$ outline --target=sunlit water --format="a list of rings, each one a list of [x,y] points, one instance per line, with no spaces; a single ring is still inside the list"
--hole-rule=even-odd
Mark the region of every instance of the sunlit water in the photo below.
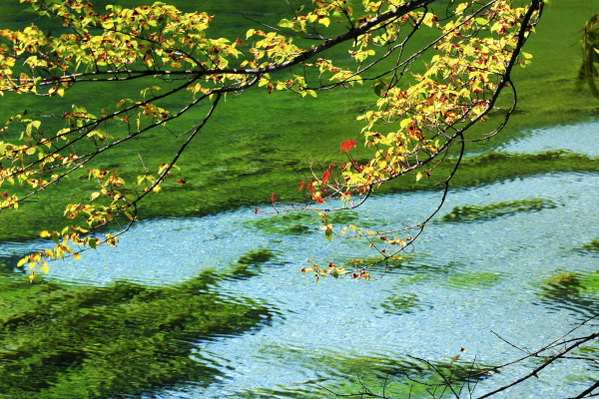
[[[406,354],[434,361],[448,361],[464,347],[463,360],[495,365],[517,358],[523,354],[497,337],[493,332],[521,348],[534,349],[544,345],[599,309],[599,304],[585,306],[554,301],[542,295],[542,288],[556,274],[566,272],[597,272],[597,254],[575,250],[599,236],[598,199],[599,174],[565,173],[536,176],[451,192],[440,216],[461,205],[482,205],[535,198],[552,200],[556,207],[532,212],[524,212],[483,221],[455,223],[432,222],[413,248],[404,267],[385,272],[374,270],[375,281],[330,279],[316,285],[313,276],[299,272],[313,260],[318,263],[333,261],[341,265],[354,258],[367,258],[375,255],[365,242],[338,238],[329,243],[316,225],[309,234],[287,235],[263,231],[255,222],[273,215],[242,210],[196,219],[170,219],[139,223],[123,240],[117,249],[87,253],[83,261],[54,264],[50,278],[82,283],[104,284],[119,278],[151,284],[175,283],[209,268],[227,270],[247,251],[270,248],[278,256],[261,266],[259,275],[248,279],[223,281],[221,288],[229,293],[258,298],[279,309],[282,315],[272,323],[242,336],[224,337],[199,344],[198,354],[220,366],[226,377],[209,387],[163,392],[162,398],[205,398],[266,397],[257,393],[261,389],[276,389],[283,393],[306,388],[301,382],[316,378],[345,379],[333,365],[347,359],[369,356],[382,359],[405,359]],[[437,205],[441,194],[429,192],[374,197],[358,210],[359,222],[382,230],[420,221]],[[531,153],[553,149],[566,149],[593,156],[599,156],[598,123],[539,130],[501,151]],[[568,366],[546,370],[541,377],[508,391],[508,398],[544,398],[565,397],[580,393],[598,371],[583,363],[571,362]],[[477,394],[496,388],[526,372],[522,366],[494,376],[477,387]],[[407,310],[389,309],[389,300],[401,296],[416,304]],[[23,252],[34,243],[0,246],[2,253]],[[583,144],[571,146],[584,131]]]

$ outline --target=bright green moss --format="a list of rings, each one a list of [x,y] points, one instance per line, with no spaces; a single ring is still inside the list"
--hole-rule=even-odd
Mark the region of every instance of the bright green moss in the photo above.
[[[323,219],[315,212],[297,212],[283,213],[265,217],[260,217],[253,220],[251,219],[244,223],[246,226],[255,228],[263,232],[278,234],[293,235],[298,235],[307,234],[319,229],[317,227],[323,223]],[[338,211],[326,215],[327,223],[342,225],[346,225],[352,223],[357,223],[359,217],[357,212],[349,210]]]
[[[553,276],[543,285],[540,288],[539,294],[543,301],[551,306],[560,307],[564,307],[570,309],[574,309],[586,316],[599,313],[599,272],[587,274],[583,274],[570,272],[562,272]]]
[[[218,279],[213,273],[207,272],[193,279],[172,287],[150,287],[124,282],[118,282],[106,287],[69,286],[53,283],[27,284],[24,279],[3,278],[0,306],[3,310],[0,322],[0,397],[10,399],[30,398],[49,399],[67,399],[106,398],[124,395],[138,396],[156,389],[186,383],[201,385],[210,384],[220,374],[213,363],[203,358],[201,341],[215,335],[237,335],[262,325],[272,316],[268,309],[246,298],[237,298],[233,301],[215,291]]]
[[[425,310],[431,307],[429,304],[424,304],[415,294],[409,293],[396,293],[387,297],[379,306],[385,311],[383,313],[399,315],[412,313]]]
[[[240,257],[236,265],[233,266],[233,270],[229,275],[230,278],[241,279],[251,278],[259,274],[261,270],[261,266],[265,263],[270,261],[277,257],[274,251],[267,249],[260,249],[258,250],[252,250]]]
[[[453,397],[450,390],[443,385],[444,381],[452,381],[452,388],[459,391],[461,385],[474,384],[494,373],[492,368],[480,364],[457,361],[451,363],[450,361],[426,362],[407,357],[399,359],[379,355],[365,356],[352,356],[348,354],[329,352],[302,352],[303,361],[315,364],[311,368],[325,368],[330,375],[329,377],[297,382],[296,384],[276,388],[255,390],[235,395],[235,398],[260,399],[283,398],[306,399],[319,399],[346,395],[350,397],[363,398],[370,397],[365,392],[386,397],[420,399],[431,398],[434,391],[434,397],[440,399],[448,399]],[[284,353],[288,348],[280,348],[280,356],[287,357]]]
[[[376,99],[372,87],[367,84],[348,90],[322,92],[318,99],[301,98],[290,93],[274,93],[269,97],[265,91],[248,91],[242,96],[232,97],[218,110],[202,135],[188,149],[179,162],[181,170],[175,172],[160,194],[148,197],[140,206],[140,218],[205,215],[239,207],[269,202],[271,193],[275,192],[281,200],[296,201],[304,199],[297,190],[300,181],[310,177],[310,162],[316,158],[323,164],[344,159],[338,151],[340,142],[350,138],[361,142],[358,133],[363,125],[355,120],[356,116]],[[590,9],[585,0],[554,3],[547,7],[537,31],[527,43],[526,51],[534,55],[532,64],[524,69],[516,69],[514,78],[519,94],[519,110],[503,133],[490,141],[489,146],[494,146],[526,133],[526,129],[589,120],[597,115],[599,103],[585,92],[575,92],[575,81],[582,53],[577,43],[584,25],[595,10]],[[0,240],[19,240],[35,238],[42,229],[62,229],[64,206],[88,196],[92,184],[84,174],[62,181],[59,190],[47,190],[36,196],[37,200],[24,203],[19,211],[5,211],[0,214]],[[578,170],[598,170],[597,163],[584,156],[562,154],[549,159],[546,155],[514,156],[503,154],[467,158],[452,183],[452,187],[464,187],[539,173]],[[198,115],[190,115],[188,120],[171,124],[168,131],[158,132],[111,151],[110,156],[97,162],[97,167],[120,169],[120,175],[134,182],[143,169],[138,153],[149,168],[168,162],[180,144],[171,133],[187,129],[184,124],[195,120]],[[119,100],[126,88],[134,93],[154,83],[146,81],[120,85],[123,90],[115,90],[116,85],[88,86],[80,91],[71,91],[66,99],[37,98],[30,96],[6,96],[3,100],[2,120],[25,109],[51,114],[69,108],[71,101],[86,106],[89,110],[105,108]],[[274,24],[288,9],[284,1],[269,0],[267,7],[263,2],[252,11],[252,4],[227,1],[202,3],[201,7],[215,16],[214,35],[223,34],[241,38],[249,26],[239,24],[239,9],[256,13],[258,20]],[[438,189],[453,166],[447,161],[429,178],[416,183],[413,174],[380,192],[421,189]],[[14,27],[16,20],[24,27],[35,21],[30,13],[24,21],[21,7],[13,3],[0,6],[2,21]],[[188,12],[198,6],[181,0],[170,2]],[[301,234],[313,225],[299,223],[291,233]],[[134,1],[119,1],[124,5],[139,5]],[[107,1],[97,3],[98,9],[104,9]],[[491,120],[503,117],[499,111]],[[176,183],[180,177],[186,184]]]
[[[445,222],[469,222],[493,219],[500,217],[519,213],[532,212],[554,208],[557,206],[553,201],[545,199],[535,198],[530,199],[495,203],[483,206],[473,205],[468,205],[455,207],[452,212],[445,215],[441,220]]]
[[[487,288],[502,282],[502,277],[500,274],[489,272],[484,272],[457,273],[453,274],[446,279],[445,284],[456,289],[462,289],[466,290],[481,289]]]

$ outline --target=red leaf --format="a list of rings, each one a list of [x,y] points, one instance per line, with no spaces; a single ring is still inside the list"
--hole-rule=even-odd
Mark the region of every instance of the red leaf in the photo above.
[[[177,182],[181,184],[184,184],[188,181],[181,179],[177,180]]]
[[[341,152],[343,152],[347,153],[351,151],[357,145],[355,140],[349,140],[341,143]]]
[[[8,193],[4,192],[5,193],[1,193],[0,196],[7,197],[8,197]]]
[[[303,180],[300,184],[299,189],[299,191],[303,191],[305,186],[305,182]]]
[[[335,166],[335,164],[331,164],[324,173],[323,176],[323,184],[325,184],[330,180],[332,171]]]

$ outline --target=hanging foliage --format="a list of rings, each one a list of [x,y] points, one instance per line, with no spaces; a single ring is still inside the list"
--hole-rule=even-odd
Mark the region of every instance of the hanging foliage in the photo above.
[[[509,76],[516,65],[526,65],[532,56],[521,50],[540,17],[543,0],[471,0],[438,4],[432,0],[388,0],[384,1],[316,0],[302,2],[275,27],[257,24],[241,38],[218,37],[210,28],[215,16],[202,12],[185,13],[163,2],[129,8],[111,4],[100,12],[88,0],[20,0],[29,4],[40,17],[54,19],[64,27],[57,33],[50,33],[33,24],[21,30],[0,29],[0,93],[69,98],[70,89],[107,82],[148,81],[147,87],[139,93],[123,91],[119,101],[91,110],[78,103],[58,114],[33,117],[25,112],[12,116],[0,131],[0,210],[16,209],[25,200],[82,169],[97,186],[84,201],[74,201],[65,208],[66,227],[60,231],[42,231],[41,235],[55,240],[54,248],[26,256],[18,265],[28,267],[33,277],[38,269],[48,272],[48,260],[78,255],[81,251],[103,245],[116,245],[119,237],[137,218],[137,205],[147,196],[158,192],[182,154],[208,122],[222,99],[227,93],[290,91],[302,97],[316,97],[321,90],[342,90],[357,85],[372,85],[375,102],[357,118],[363,122],[362,136],[368,159],[356,156],[362,145],[352,138],[341,143],[341,151],[349,158],[345,163],[329,165],[300,186],[318,204],[339,197],[350,207],[364,200],[374,188],[412,172],[417,180],[431,175],[450,149],[470,141],[485,140],[502,129],[514,107],[506,110],[506,118],[485,133],[466,137],[473,126],[485,121],[505,87],[514,88]],[[141,168],[138,179],[126,180],[118,171],[94,167],[93,160],[108,156],[120,145],[191,113],[203,112],[204,116],[183,130],[184,144],[155,170]],[[408,232],[406,237],[387,236],[381,241],[394,247],[389,256],[408,246],[419,233]],[[125,220],[129,221],[117,234],[96,233]],[[328,224],[324,230],[327,238],[332,239],[334,226]],[[349,57],[331,56],[333,50],[344,53]],[[368,278],[361,271],[354,276]],[[367,233],[355,228],[358,235]]]

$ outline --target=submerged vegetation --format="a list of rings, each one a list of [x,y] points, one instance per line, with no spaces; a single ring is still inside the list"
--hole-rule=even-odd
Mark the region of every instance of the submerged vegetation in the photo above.
[[[394,293],[389,296],[380,304],[380,308],[384,309],[384,313],[397,315],[413,313],[431,308],[432,304],[426,304],[421,302],[417,295],[410,293]]]
[[[408,397],[414,399],[426,399],[430,398],[447,399],[454,397],[452,392],[465,391],[494,373],[494,368],[475,362],[464,362],[459,359],[463,352],[458,352],[453,358],[446,361],[430,362],[412,357],[392,359],[383,355],[374,354],[369,356],[353,356],[341,353],[306,354],[306,360],[325,365],[334,377],[306,381],[301,384],[307,387],[301,394],[296,396],[291,393],[291,398],[312,399],[322,398],[323,394],[333,397],[339,396],[369,397],[368,392],[374,395],[386,392],[385,397]],[[255,396],[241,396],[262,398],[287,397],[283,392],[279,392],[280,396],[275,396],[273,391],[266,390]]]
[[[583,245],[582,248],[583,250],[590,251],[599,252],[599,239],[596,239],[592,241]]]
[[[318,229],[318,224],[322,219],[316,212],[306,212],[299,211],[295,212],[288,212],[272,215],[265,215],[245,222],[245,226],[253,227],[263,232],[288,235],[299,235],[308,234]],[[328,222],[338,224],[348,224],[358,222],[358,213],[354,211],[345,211],[328,214],[327,217]],[[273,212],[276,212],[276,208],[273,208]]]
[[[483,154],[466,157],[461,162],[460,170],[452,179],[451,188],[465,188],[542,174],[577,171],[582,172],[599,172],[599,165],[596,159],[587,155],[578,154],[562,150],[555,150],[530,154],[509,153],[494,151],[488,151]],[[443,178],[449,174],[453,166],[451,160],[447,160],[444,164],[437,168],[437,176],[417,181],[410,179],[405,179],[399,184],[388,187],[383,187],[381,191],[388,190],[392,192],[439,189],[444,182]]]
[[[505,202],[495,203],[483,206],[473,205],[468,205],[455,207],[452,212],[445,215],[441,220],[445,222],[470,222],[488,220],[504,216],[513,215],[519,213],[532,212],[555,208],[557,204],[551,200],[539,198],[528,199]]]
[[[205,385],[212,383],[220,374],[214,361],[205,359],[202,353],[202,342],[216,336],[233,336],[263,326],[273,315],[266,305],[247,298],[230,298],[218,292],[218,278],[213,272],[204,272],[200,276],[172,287],[149,287],[127,282],[117,282],[105,287],[88,287],[46,282],[29,285],[21,278],[1,277],[0,306],[3,310],[0,319],[0,397],[7,399],[35,398],[44,399],[75,399],[135,396],[182,384]]]
[[[232,272],[229,277],[231,278],[240,279],[250,278],[259,274],[261,270],[261,266],[265,263],[270,261],[276,258],[276,253],[268,249],[261,249],[257,250],[252,250],[240,257]]]
[[[543,302],[552,307],[559,308],[565,308],[577,313],[580,313],[586,316],[591,316],[599,314],[599,272],[587,274],[583,274],[570,272],[562,272],[555,275],[541,287],[540,295]]]
[[[205,386],[222,376],[216,364],[202,356],[202,343],[218,335],[230,336],[250,331],[266,324],[276,311],[259,301],[241,297],[231,298],[219,292],[219,277],[209,272],[172,287],[152,287],[123,281],[104,287],[60,284],[50,280],[29,286],[21,275],[12,275],[13,256],[0,266],[9,275],[0,277],[0,398],[75,399],[151,395],[154,390],[186,384]],[[275,92],[276,103],[263,107],[260,97],[251,95],[228,102],[224,113],[214,115],[214,124],[206,127],[206,139],[190,147],[159,197],[150,196],[140,209],[139,218],[204,215],[271,202],[273,191],[281,201],[303,200],[296,190],[301,176],[310,176],[308,161],[316,157],[325,163],[340,159],[339,154],[330,155],[349,131],[359,131],[352,114],[366,106],[361,97],[373,90],[367,83],[355,96],[323,94],[292,114],[292,96]],[[522,100],[520,112],[513,116],[513,125],[490,145],[521,135],[517,130],[595,117],[598,107],[573,91],[576,71],[574,36],[563,35],[563,31],[576,32],[584,12],[576,9],[572,18],[563,18],[564,7],[581,8],[582,1],[576,1],[557,3],[547,10],[547,22],[538,27],[539,34],[531,38],[529,50],[536,60],[528,69],[531,75],[515,74]],[[260,398],[323,398],[319,384],[335,392],[352,393],[375,386],[390,376],[398,377],[393,387],[398,395],[410,395],[413,399],[430,398],[429,384],[439,384],[445,376],[462,377],[471,372],[474,365],[450,363],[427,364],[416,361],[371,357],[352,358],[338,353],[324,357],[302,353],[302,358],[312,359],[317,368],[331,367],[346,383],[323,381],[279,391],[275,388],[248,392],[235,397]],[[453,188],[468,187],[543,173],[575,171],[598,173],[598,161],[584,155],[555,151],[537,154],[511,154],[495,152],[466,157],[452,183]],[[50,229],[59,229],[68,199],[48,190],[38,194],[39,201],[27,201],[21,209],[0,213],[0,240],[24,240],[37,238],[41,221]],[[400,274],[399,285],[434,279],[458,289],[475,289],[494,285],[501,277],[493,273],[461,273],[459,264],[428,265],[425,258],[407,255],[402,260],[388,259],[384,265],[389,272]],[[597,311],[598,275],[564,274],[547,283],[540,294],[543,302],[585,312]],[[451,222],[474,221],[556,207],[550,200],[535,199],[457,208],[445,217]],[[140,138],[129,148],[119,149],[104,167],[119,167],[122,175],[132,179],[143,162],[158,164],[165,149]],[[246,222],[262,232],[297,236],[312,231],[319,217],[305,213],[290,213]],[[256,249],[240,257],[227,279],[249,279],[280,255],[274,249]],[[438,189],[453,166],[449,157],[431,178],[405,178],[386,188],[387,192]],[[415,293],[396,294],[376,306],[393,315],[403,315],[426,308]],[[92,183],[83,175],[60,184],[74,196],[84,198]],[[4,97],[5,109],[40,109],[37,100]],[[75,93],[82,102],[106,101],[106,93]],[[355,213],[345,212],[329,218],[338,224],[354,223]],[[599,251],[599,238],[582,246],[585,251]],[[236,7],[234,2],[208,2],[207,7]],[[123,161],[140,152],[139,164]],[[410,388],[410,378],[423,383]],[[172,1],[186,8],[189,2]],[[585,350],[597,354],[596,348],[590,347]]]

